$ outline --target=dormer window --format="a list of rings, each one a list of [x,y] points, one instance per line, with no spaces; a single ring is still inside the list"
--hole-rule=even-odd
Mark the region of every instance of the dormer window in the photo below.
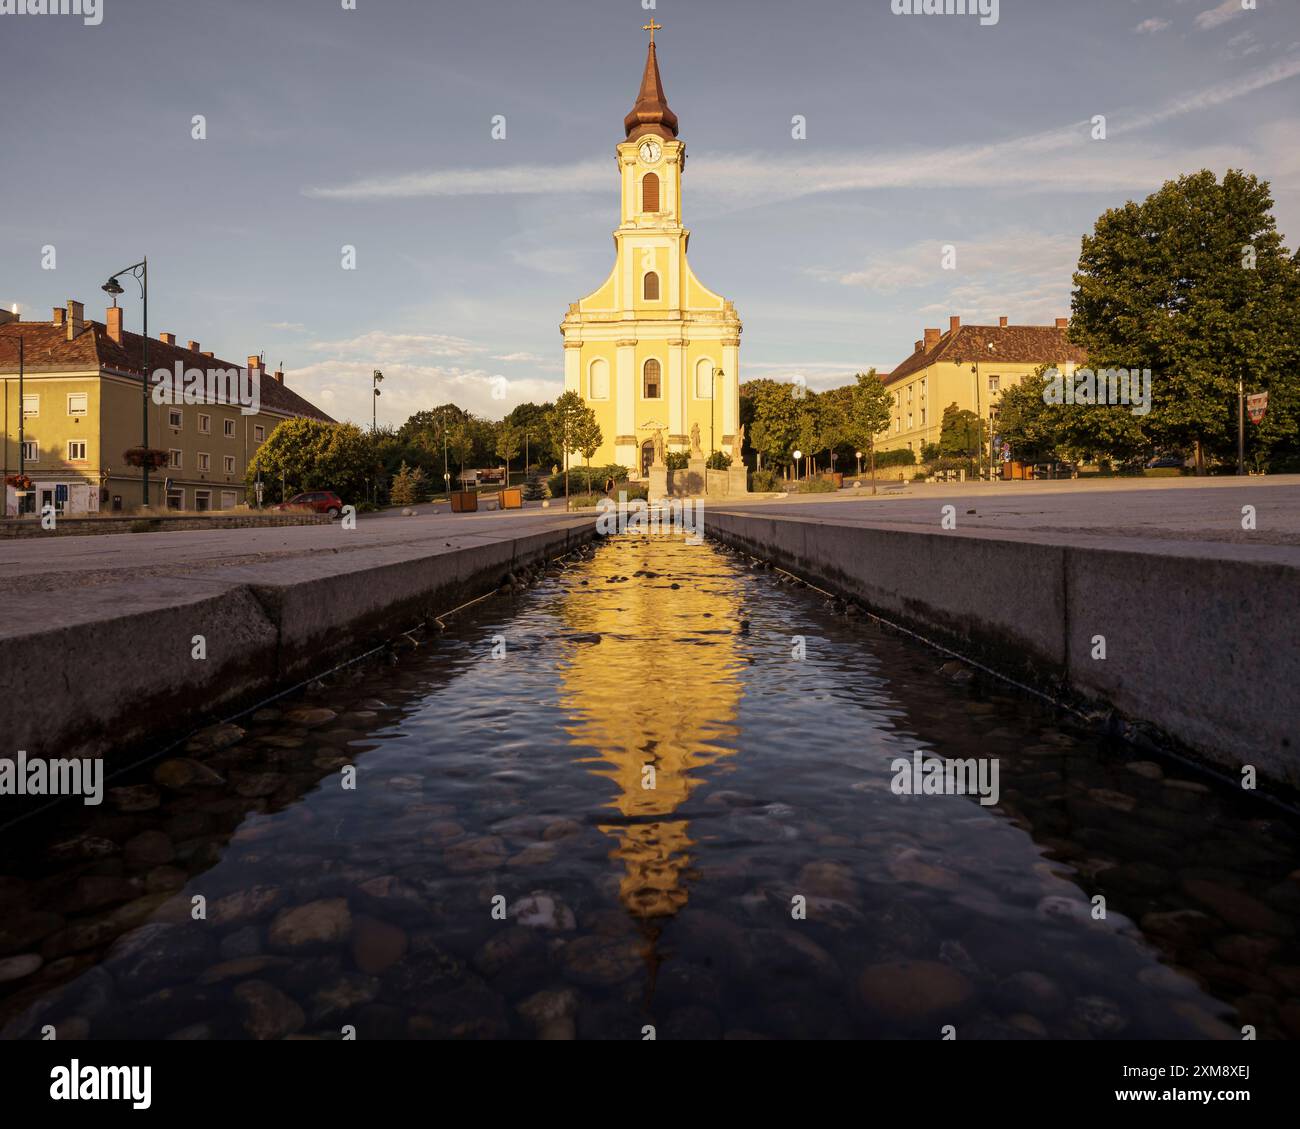
[[[654,173],[647,173],[642,181],[642,213],[657,213],[660,209],[660,184],[658,176]]]
[[[648,272],[644,278],[643,294],[646,301],[658,301],[660,298],[660,286],[659,277],[656,272]]]

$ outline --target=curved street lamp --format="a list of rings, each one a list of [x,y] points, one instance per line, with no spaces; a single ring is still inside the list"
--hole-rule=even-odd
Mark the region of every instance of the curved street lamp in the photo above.
[[[101,289],[112,296],[115,309],[117,304],[117,299],[124,291],[118,279],[124,275],[132,276],[140,287],[143,306],[141,387],[142,391],[142,450],[147,450],[149,446],[149,384],[148,361],[149,340],[148,331],[148,277],[146,256],[141,262],[122,270],[111,276]],[[142,508],[149,509],[149,468],[146,460],[142,466],[142,483],[143,489]]]

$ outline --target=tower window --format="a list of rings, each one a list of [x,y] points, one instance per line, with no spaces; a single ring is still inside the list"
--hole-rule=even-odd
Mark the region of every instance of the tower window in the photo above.
[[[647,173],[643,179],[642,184],[642,211],[646,213],[657,213],[660,209],[660,184],[658,176],[653,173]]]
[[[661,375],[660,361],[652,358],[645,363],[643,374],[643,397],[647,399],[660,399]]]
[[[647,301],[658,301],[660,297],[660,285],[658,273],[652,271],[646,274],[644,280],[644,299]]]

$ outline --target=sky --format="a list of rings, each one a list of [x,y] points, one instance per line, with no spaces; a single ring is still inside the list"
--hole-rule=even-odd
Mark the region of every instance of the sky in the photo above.
[[[1190,171],[1244,168],[1272,182],[1278,225],[1290,250],[1300,241],[1300,0],[1126,0],[1000,0],[995,24],[976,15],[896,14],[894,0],[354,0],[174,0],[101,0],[98,24],[76,15],[9,13],[21,0],[0,0],[0,303],[38,320],[73,297],[102,321],[106,276],[149,256],[151,334],[166,330],[235,362],[256,353],[332,417],[370,424],[370,372],[383,369],[380,424],[450,400],[488,418],[562,392],[561,320],[569,304],[598,288],[612,268],[619,185],[614,155],[646,61],[645,23],[654,15],[664,86],[688,150],[683,206],[696,276],[734,302],[744,323],[740,378],[803,376],[814,389],[847,383],[858,370],[895,368],[929,327],[948,321],[1046,324],[1067,313],[1080,240],[1101,214]],[[127,281],[127,328],[140,331],[140,298]],[[355,247],[355,270],[343,270],[344,246]],[[1106,139],[1095,140],[1094,116],[1105,115]],[[946,245],[956,248],[955,269],[943,269]]]

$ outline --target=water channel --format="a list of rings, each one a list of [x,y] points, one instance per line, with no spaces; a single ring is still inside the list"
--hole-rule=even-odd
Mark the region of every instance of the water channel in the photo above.
[[[101,808],[67,804],[4,835],[0,860],[0,1036],[37,1039],[48,1024],[61,1038],[568,1038],[878,1038],[1040,1039],[1179,1038],[1300,1038],[1300,885],[1296,821],[1184,767],[1099,738],[1047,703],[983,676],[714,544],[628,534],[542,571],[389,654],[351,666],[115,779]],[[930,757],[997,760],[997,804],[967,795],[897,795],[892,764],[919,751]]]

